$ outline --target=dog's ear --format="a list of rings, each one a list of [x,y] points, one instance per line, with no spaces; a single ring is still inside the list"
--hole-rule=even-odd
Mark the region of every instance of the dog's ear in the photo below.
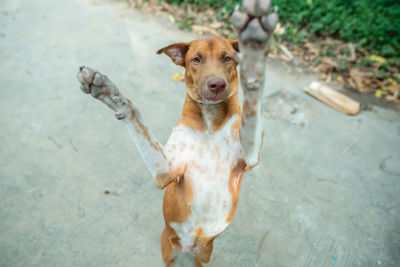
[[[174,43],[157,51],[157,54],[161,54],[164,53],[171,58],[171,59],[175,64],[180,66],[185,67],[185,57],[190,45],[189,43]]]
[[[232,40],[230,41],[232,46],[236,52],[239,52],[239,44],[237,40]]]

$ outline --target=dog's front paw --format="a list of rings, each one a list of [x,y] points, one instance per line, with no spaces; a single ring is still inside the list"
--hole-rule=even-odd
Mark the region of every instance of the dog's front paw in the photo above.
[[[113,110],[116,111],[115,115],[117,119],[121,120],[127,117],[127,113],[133,116],[133,114],[128,107],[132,104],[128,99],[124,98],[120,93],[117,87],[104,75],[99,72],[85,66],[81,66],[78,72],[77,77],[80,83],[80,87],[83,92],[87,94],[91,94],[95,98],[100,100]]]
[[[272,35],[274,29],[278,21],[277,10],[273,10],[275,11],[270,14],[271,0],[244,0],[243,4],[243,8],[244,12],[241,12],[238,7],[237,7],[232,15],[232,23],[239,33],[239,39],[242,44],[252,43],[265,44],[269,39]]]
[[[80,83],[81,89],[85,94],[91,94],[95,98],[101,99],[110,95],[111,93],[111,89],[108,85],[109,81],[106,76],[90,68],[83,66],[81,66],[78,72],[77,77]]]

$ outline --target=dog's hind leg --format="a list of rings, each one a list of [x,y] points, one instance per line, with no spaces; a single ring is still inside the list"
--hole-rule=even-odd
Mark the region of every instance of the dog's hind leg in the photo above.
[[[169,267],[174,265],[174,259],[181,251],[181,247],[179,243],[179,238],[176,233],[171,227],[167,226],[166,226],[162,233],[161,238],[161,248],[163,260],[166,264]]]
[[[214,239],[212,239],[202,244],[195,244],[197,245],[194,249],[195,258],[194,261],[194,266],[197,267],[203,267],[203,264],[207,264],[210,260],[213,249],[213,243]]]
[[[240,77],[241,85],[244,95],[242,122],[240,131],[242,143],[248,170],[258,164],[259,160],[259,155],[263,139],[263,124],[262,105],[261,100],[263,96],[263,92],[265,77],[265,68],[266,62],[265,53],[267,49],[269,40],[278,21],[278,17],[277,12],[269,13],[271,0],[244,0],[243,5],[244,13],[237,8],[232,15],[232,22],[234,26],[239,33],[239,47],[238,60],[240,68]]]
[[[101,101],[114,111],[116,118],[125,122],[129,132],[139,151],[151,173],[156,179],[156,184],[160,189],[163,188],[176,178],[169,175],[169,167],[168,160],[163,150],[163,148],[143,123],[139,112],[128,98],[124,97],[119,91],[115,84],[110,81],[108,77],[90,68],[83,66],[79,70],[77,77],[81,85],[81,90],[85,93],[90,94],[95,98]]]

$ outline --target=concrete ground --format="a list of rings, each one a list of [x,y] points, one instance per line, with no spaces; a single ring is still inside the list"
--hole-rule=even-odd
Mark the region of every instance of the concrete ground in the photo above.
[[[184,84],[174,82],[170,79],[179,68],[173,65],[167,57],[155,55],[156,50],[173,42],[191,40],[197,36],[177,30],[173,23],[164,18],[149,16],[124,8],[122,2],[75,0],[37,0],[33,1],[2,0],[0,6],[0,266],[162,266],[159,244],[162,227],[162,192],[157,189],[122,123],[114,119],[113,113],[95,100],[81,93],[75,77],[79,65],[85,64],[105,72],[139,107],[147,124],[164,144],[171,128],[177,120],[183,103]],[[270,60],[268,64],[268,77],[265,101],[266,112],[264,144],[259,168],[246,174],[243,181],[238,209],[233,222],[221,236],[216,240],[210,266],[400,266],[400,112],[375,106],[372,111],[364,111],[354,117],[343,115],[303,93],[302,88],[316,78],[294,69],[289,72],[284,64]],[[191,255],[182,255],[175,266],[191,266]]]

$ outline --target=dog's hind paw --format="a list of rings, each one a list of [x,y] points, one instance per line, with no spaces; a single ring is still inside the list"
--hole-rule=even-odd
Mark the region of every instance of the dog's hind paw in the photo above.
[[[274,29],[278,21],[277,9],[271,13],[270,12],[271,0],[244,0],[243,5],[243,13],[237,7],[232,15],[232,23],[238,32],[239,38],[239,51],[237,59],[241,67],[241,82],[245,91],[248,90],[257,91],[263,88],[265,76],[265,58],[268,40],[271,38]]]
[[[274,29],[278,21],[277,9],[273,11],[275,12],[270,13],[271,0],[243,0],[243,8],[244,12],[241,12],[238,7],[237,7],[232,15],[232,23],[239,33],[239,39],[242,44],[250,43],[254,43],[265,44],[269,39],[272,35]]]

